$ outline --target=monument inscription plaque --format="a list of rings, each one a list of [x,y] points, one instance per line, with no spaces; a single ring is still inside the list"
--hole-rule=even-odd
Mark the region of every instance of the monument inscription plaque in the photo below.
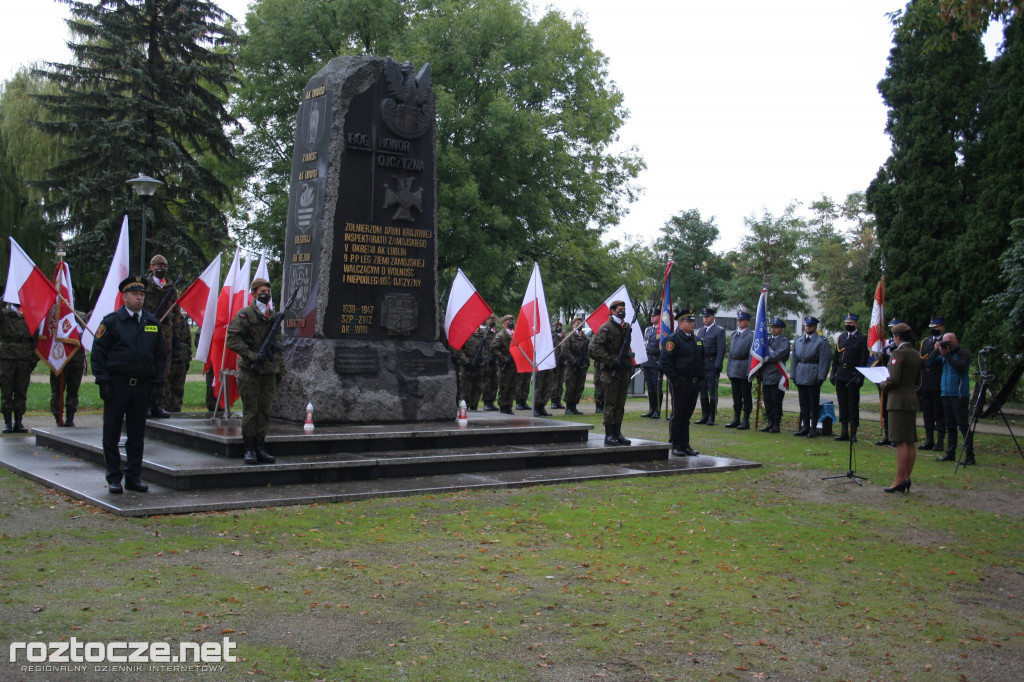
[[[394,420],[454,418],[455,379],[446,348],[438,340],[435,115],[428,65],[415,72],[411,65],[373,57],[338,57],[326,65],[305,87],[299,103],[285,250],[284,291],[300,290],[285,326],[287,374],[275,397],[274,417],[299,420],[306,402],[313,402],[320,422],[374,422],[390,415]]]

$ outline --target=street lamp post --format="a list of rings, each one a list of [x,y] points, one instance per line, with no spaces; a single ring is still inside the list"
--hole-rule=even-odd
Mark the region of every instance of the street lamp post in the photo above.
[[[146,272],[145,267],[146,220],[146,216],[149,197],[153,196],[158,188],[166,183],[141,173],[136,177],[126,181],[143,201],[142,224],[142,229],[140,247],[140,261],[139,272],[140,276]]]

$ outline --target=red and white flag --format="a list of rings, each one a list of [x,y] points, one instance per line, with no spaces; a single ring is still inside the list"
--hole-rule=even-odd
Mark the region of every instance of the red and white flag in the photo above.
[[[222,254],[218,253],[216,257],[200,275],[177,299],[177,303],[201,329],[196,351],[195,360],[205,361],[208,359],[215,325],[218,297]]]
[[[260,278],[270,281],[267,259],[265,250],[261,250],[261,257],[252,281],[255,281],[255,279]],[[246,305],[250,305],[255,297],[253,293],[249,291],[246,298],[247,302]],[[273,309],[273,304],[271,300],[270,308]]]
[[[635,312],[625,284],[623,285],[608,298],[592,313],[587,317],[586,321],[594,333],[610,318],[610,303],[620,300],[624,301],[626,310],[625,320],[632,320],[632,333],[630,343],[630,348],[634,354],[633,363],[639,366],[648,360],[642,328],[635,318]]]
[[[873,354],[880,353],[884,347],[886,330],[885,325],[884,311],[885,289],[885,276],[882,275],[877,287],[873,303],[870,323],[870,327],[868,333],[868,345],[869,351]]]
[[[32,334],[36,333],[42,321],[49,313],[57,296],[57,291],[52,284],[16,242],[13,237],[9,237],[10,243],[10,262],[3,300],[9,303],[20,305],[28,329]]]
[[[494,313],[462,271],[458,269],[449,297],[445,316],[444,327],[449,345],[456,350],[460,350],[471,336],[488,317]]]
[[[518,373],[530,373],[535,367],[538,371],[554,369],[556,365],[550,320],[548,314],[542,280],[538,264],[536,262],[526,291],[513,335],[512,354]]]
[[[123,304],[123,299],[118,287],[121,282],[130,275],[129,258],[129,246],[128,219],[127,214],[123,220],[118,241],[112,261],[98,299],[87,324],[88,332],[81,341],[86,350],[91,351],[94,339],[94,334],[104,317],[120,308]]]
[[[49,313],[40,326],[36,349],[39,357],[48,364],[54,374],[59,376],[70,359],[81,349],[81,329],[74,313],[73,290],[71,284],[70,269],[66,262],[60,261],[55,269],[54,284],[59,293]]]
[[[240,290],[236,292],[235,281],[242,277],[237,250],[226,275],[218,297],[213,334],[206,367],[213,370],[213,388],[220,395],[221,373],[222,369],[233,370],[237,368],[237,354],[225,346],[227,328],[234,316],[242,308]],[[229,376],[227,386],[228,405],[233,404],[238,398],[237,385],[233,376]],[[221,407],[226,407],[222,402]]]

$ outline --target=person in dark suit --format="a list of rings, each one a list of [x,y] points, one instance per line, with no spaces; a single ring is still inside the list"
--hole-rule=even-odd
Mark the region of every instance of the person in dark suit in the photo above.
[[[703,325],[696,333],[696,338],[702,342],[704,355],[704,380],[700,388],[700,401],[702,413],[701,419],[694,422],[699,424],[714,425],[717,410],[719,377],[723,368],[726,346],[725,329],[715,323],[716,310],[712,308],[705,308],[702,313]]]
[[[749,328],[750,314],[740,310],[737,314],[737,329],[731,335],[729,346],[729,360],[726,372],[731,384],[734,416],[733,421],[725,425],[725,428],[735,428],[740,431],[750,429],[749,418],[753,406],[752,395],[752,384],[748,377],[750,366],[750,354],[754,336],[753,332]]]
[[[924,443],[918,446],[918,450],[927,450],[942,451],[946,429],[941,391],[942,368],[929,367],[928,359],[932,352],[939,344],[946,331],[945,320],[941,317],[935,316],[931,320],[929,327],[931,334],[922,339],[919,352],[923,362],[921,386],[918,392],[922,413],[926,438]]]
[[[694,411],[700,390],[700,386],[705,377],[704,347],[701,340],[694,333],[694,318],[692,308],[681,308],[675,310],[675,317],[679,324],[677,328],[665,343],[659,359],[659,368],[668,380],[673,402],[673,410],[670,420],[670,439],[673,445],[672,454],[676,456],[696,456],[701,454],[690,446],[689,435],[689,421]]]
[[[894,485],[884,489],[885,493],[908,492],[911,486],[911,475],[916,457],[916,414],[920,406],[916,390],[920,382],[922,361],[919,354],[911,345],[912,337],[910,326],[901,322],[891,329],[897,345],[893,350],[888,365],[890,377],[879,385],[887,398],[886,410],[889,416],[889,436],[897,445],[897,468]]]
[[[761,371],[764,390],[764,398],[766,413],[766,425],[760,429],[762,432],[779,433],[783,410],[784,389],[780,385],[783,379],[783,370],[790,355],[790,343],[788,338],[781,333],[787,325],[781,318],[775,318],[770,324],[770,331],[771,335],[768,340],[767,351],[764,367]]]
[[[830,377],[831,384],[836,387],[841,432],[833,439],[837,441],[856,441],[859,422],[860,388],[863,383],[864,375],[857,371],[856,367],[867,367],[869,362],[869,353],[866,336],[858,331],[859,316],[849,312],[845,319],[845,332],[839,335],[834,353],[832,371]]]
[[[149,488],[141,479],[146,417],[151,405],[158,402],[165,376],[166,362],[166,344],[157,316],[144,309],[146,283],[138,277],[128,277],[118,285],[125,304],[118,310],[104,317],[96,331],[92,354],[93,373],[104,405],[102,442],[107,473],[108,493],[121,494],[122,467],[118,447],[122,426],[126,426],[127,440],[125,446],[127,462],[124,472],[125,488],[144,493]]]

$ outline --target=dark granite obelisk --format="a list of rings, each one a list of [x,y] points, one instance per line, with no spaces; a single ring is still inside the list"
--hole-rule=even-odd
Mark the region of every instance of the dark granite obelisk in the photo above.
[[[299,290],[285,323],[286,373],[276,393],[272,417],[293,421],[303,420],[307,403],[314,405],[316,423],[378,423],[454,419],[456,380],[449,353],[440,339],[437,286],[437,230],[434,96],[429,84],[429,65],[415,73],[410,65],[373,57],[341,57],[333,59],[310,80],[303,92],[298,114],[284,260],[282,301]]]

